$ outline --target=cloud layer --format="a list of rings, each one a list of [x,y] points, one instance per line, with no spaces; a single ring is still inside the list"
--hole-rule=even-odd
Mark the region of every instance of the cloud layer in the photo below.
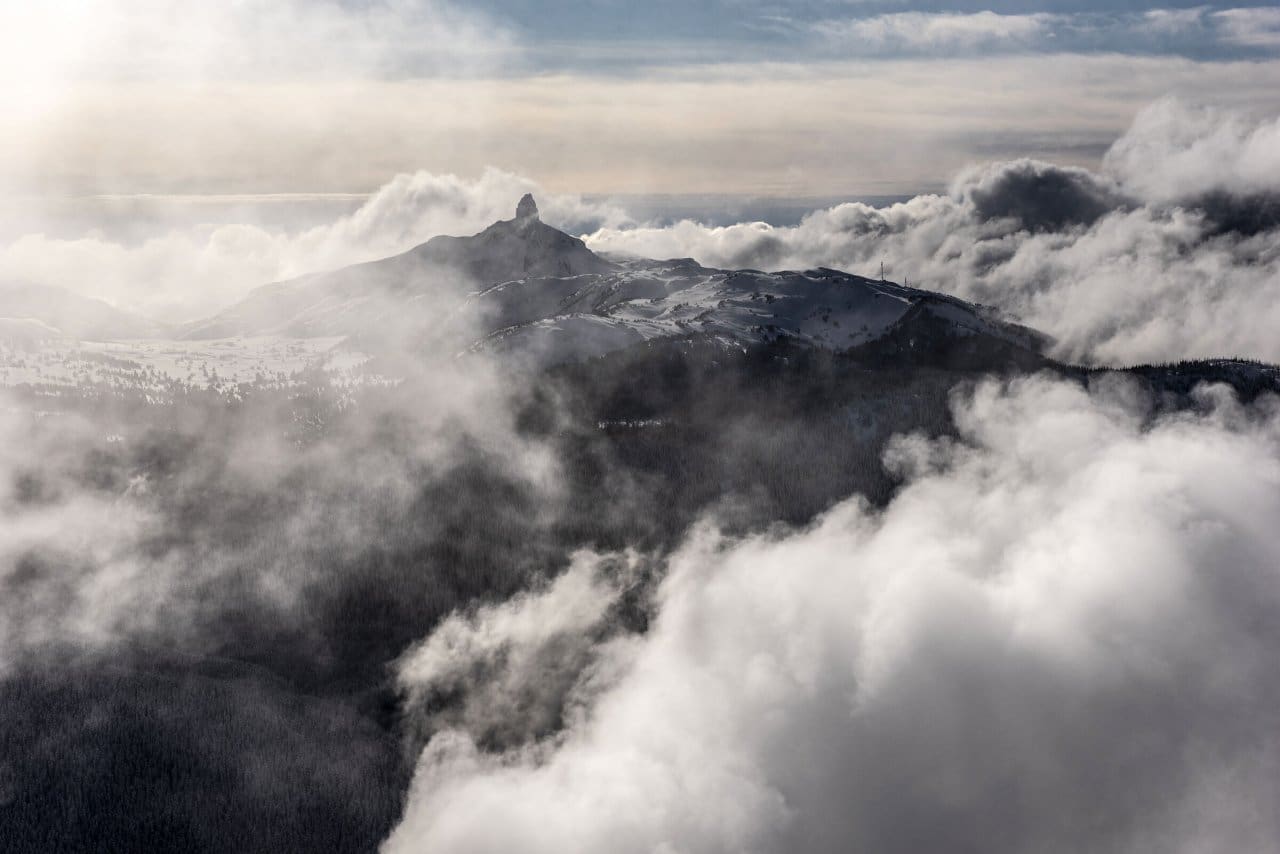
[[[1273,8],[1154,8],[1113,11],[1053,9],[1042,5],[1024,10],[1007,9],[1000,11],[912,10],[845,18],[828,18],[811,23],[807,29],[817,36],[819,45],[828,50],[870,55],[931,54],[935,56],[986,51],[1064,54],[1108,51],[1129,54],[1177,54],[1194,57],[1265,56],[1278,46],[1276,31],[1280,22]]]
[[[925,195],[883,209],[854,203],[812,213],[796,227],[778,228],[759,222],[712,228],[688,221],[662,228],[601,229],[587,238],[592,248],[660,257],[691,256],[712,266],[776,269],[827,266],[873,275],[883,260],[891,278],[998,307],[1058,339],[1054,354],[1070,360],[1116,364],[1233,355],[1280,361],[1280,251],[1279,163],[1280,119],[1261,121],[1240,114],[1164,100],[1143,111],[1126,134],[1112,146],[1099,173],[1026,160],[970,168],[957,177],[947,195]]]
[[[373,0],[356,4],[332,0],[247,0],[224,4],[195,4],[181,0],[53,0],[36,6],[13,6],[0,13],[0,45],[5,59],[0,60],[0,83],[14,83],[23,76],[28,85],[94,80],[152,80],[269,79],[317,77],[333,80],[358,75],[397,77],[451,75],[491,70],[514,47],[511,35],[490,17],[444,0]]]
[[[96,234],[73,239],[29,233],[0,247],[0,282],[59,286],[165,319],[188,320],[207,315],[236,300],[257,284],[394,254],[439,233],[468,234],[512,213],[512,202],[525,192],[538,192],[547,221],[584,235],[594,250],[660,257],[693,257],[713,267],[779,269],[829,266],[874,276],[883,261],[891,278],[997,307],[1058,339],[1054,355],[1073,361],[1114,364],[1236,355],[1280,362],[1280,259],[1276,236],[1280,229],[1280,119],[1259,120],[1243,112],[1197,107],[1170,98],[1147,107],[1108,152],[1098,172],[1025,159],[968,167],[954,179],[948,192],[881,208],[855,202],[813,212],[794,228],[752,222],[714,228],[692,221],[638,228],[622,207],[544,191],[531,179],[490,168],[474,179],[420,172],[397,176],[353,213],[326,225],[290,230],[248,224],[187,227],[131,244]]]
[[[328,224],[297,231],[246,224],[207,225],[179,229],[132,244],[94,234],[71,239],[29,233],[0,248],[0,283],[29,284],[61,287],[160,319],[184,321],[205,317],[243,297],[251,288],[266,283],[398,254],[438,234],[469,234],[514,215],[515,201],[527,192],[540,190],[532,180],[491,168],[472,180],[423,172],[396,176],[352,213]],[[580,229],[625,222],[625,213],[613,206],[585,203],[577,196],[538,193],[545,215],[550,221]]]
[[[1274,805],[1280,774],[1280,669],[1272,652],[1280,639],[1280,551],[1271,529],[1280,509],[1280,413],[1273,399],[1246,413],[1226,393],[1203,391],[1200,413],[1149,419],[1144,403],[1123,383],[1093,390],[1032,377],[1006,386],[989,383],[955,402],[962,443],[901,439],[889,455],[910,483],[882,514],[850,499],[805,531],[733,541],[703,527],[672,557],[649,633],[602,643],[565,698],[568,729],[559,736],[493,753],[480,750],[466,719],[436,735],[422,754],[403,822],[383,848],[391,854],[425,851],[811,852],[856,850],[1269,852],[1280,850]],[[519,624],[540,606],[523,600],[473,622],[465,643],[451,623],[421,648],[455,656],[447,668],[408,661],[401,676],[411,686],[489,659],[494,626]],[[546,653],[545,636],[507,631],[511,660]],[[613,595],[580,575],[563,584],[586,595]],[[603,609],[580,604],[569,613],[597,616]],[[566,596],[555,586],[543,594],[548,605]]]

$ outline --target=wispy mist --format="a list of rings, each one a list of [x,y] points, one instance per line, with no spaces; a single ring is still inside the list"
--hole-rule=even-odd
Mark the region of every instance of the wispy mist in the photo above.
[[[242,223],[189,226],[129,241],[91,232],[80,238],[51,237],[39,232],[28,233],[0,248],[0,284],[26,284],[60,287],[162,320],[189,321],[205,317],[244,297],[254,286],[397,254],[440,234],[470,234],[509,214],[515,198],[538,187],[532,180],[491,168],[475,179],[421,172],[396,176],[351,213],[326,224],[298,229]],[[584,230],[623,223],[627,215],[616,206],[584,202],[575,195],[540,194],[549,219]]]
[[[0,439],[0,693],[6,711],[0,772],[3,836],[17,850],[41,850],[56,823],[60,845],[71,847],[167,845],[235,836],[252,851],[294,846],[368,850],[393,819],[405,780],[385,666],[453,608],[482,596],[507,597],[562,561],[547,532],[563,501],[557,461],[540,440],[520,434],[515,425],[516,377],[477,356],[455,365],[448,346],[407,356],[389,331],[378,358],[396,360],[401,383],[346,388],[317,371],[275,388],[268,383],[235,397],[189,389],[160,404],[98,398],[51,400],[45,411],[17,392],[5,393]]]

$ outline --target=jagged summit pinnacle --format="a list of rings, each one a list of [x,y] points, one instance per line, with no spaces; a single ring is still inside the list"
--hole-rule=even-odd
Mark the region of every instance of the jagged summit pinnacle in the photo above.
[[[528,218],[539,219],[539,214],[536,202],[532,194],[525,194],[519,201],[516,212],[516,219],[521,220]]]

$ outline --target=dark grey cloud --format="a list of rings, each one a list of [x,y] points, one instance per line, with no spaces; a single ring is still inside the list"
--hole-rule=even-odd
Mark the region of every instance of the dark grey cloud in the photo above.
[[[960,189],[961,196],[971,205],[976,216],[984,221],[1014,219],[1022,229],[1033,232],[1052,232],[1094,223],[1103,216],[1123,206],[1126,201],[1114,185],[1084,169],[1061,167],[1033,161],[1022,161],[996,166],[970,178]]]
[[[1250,237],[1280,231],[1280,192],[1263,192],[1239,196],[1220,191],[1207,194],[1191,202],[1193,207],[1204,212],[1206,219],[1216,234]]]

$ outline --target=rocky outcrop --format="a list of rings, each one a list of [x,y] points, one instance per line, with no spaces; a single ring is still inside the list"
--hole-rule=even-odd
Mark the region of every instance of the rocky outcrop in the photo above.
[[[525,194],[519,201],[516,212],[516,220],[535,219],[539,219],[539,214],[536,202],[532,194]]]

